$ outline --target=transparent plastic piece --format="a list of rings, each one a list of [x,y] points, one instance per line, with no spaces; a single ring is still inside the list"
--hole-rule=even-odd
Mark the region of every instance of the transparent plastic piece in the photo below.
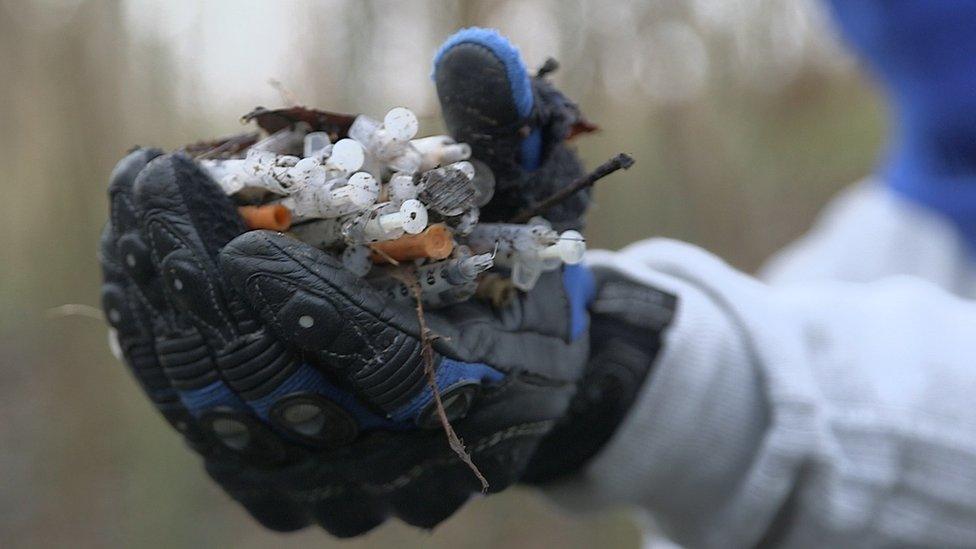
[[[465,143],[458,143],[448,135],[435,135],[411,140],[411,144],[418,152],[422,158],[421,169],[425,171],[440,166],[469,159],[471,155],[471,147]]]
[[[343,233],[347,242],[352,245],[366,244],[395,239],[406,234],[418,234],[426,228],[428,220],[426,208],[417,200],[407,200],[398,207],[388,202],[373,205],[369,210],[350,218],[343,226]]]
[[[364,277],[369,273],[373,266],[370,256],[372,251],[366,246],[349,246],[342,252],[341,260],[345,269],[360,277]]]
[[[303,157],[308,158],[315,158],[319,159],[324,158],[328,155],[330,150],[331,140],[327,132],[312,132],[305,135],[303,145]]]
[[[451,259],[431,263],[417,267],[416,276],[420,288],[421,300],[427,305],[439,307],[459,302],[471,297],[476,289],[478,276],[493,266],[492,254],[478,254],[476,255],[464,255]],[[407,284],[395,277],[388,277],[376,284],[392,298],[399,301],[410,301],[413,297],[412,291]]]

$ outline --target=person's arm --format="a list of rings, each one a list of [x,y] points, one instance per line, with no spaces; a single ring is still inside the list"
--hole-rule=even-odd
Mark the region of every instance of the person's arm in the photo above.
[[[675,294],[678,305],[646,383],[613,438],[585,468],[569,481],[550,487],[550,491],[565,502],[588,506],[636,504],[650,510],[674,540],[689,546],[749,547],[765,541],[788,546],[971,545],[976,542],[976,404],[976,303],[959,299],[915,277],[897,277],[866,284],[832,282],[772,288],[736,271],[698,248],[670,241],[657,240],[636,244],[618,253],[593,253],[589,263],[596,269],[611,269],[633,282]]]
[[[926,280],[956,295],[969,298],[976,297],[976,264],[971,247],[948,218],[894,192],[880,181],[871,179],[852,186],[833,199],[810,230],[798,240],[773,256],[760,272],[761,278],[774,285],[827,281],[869,282],[894,275],[909,275]]]

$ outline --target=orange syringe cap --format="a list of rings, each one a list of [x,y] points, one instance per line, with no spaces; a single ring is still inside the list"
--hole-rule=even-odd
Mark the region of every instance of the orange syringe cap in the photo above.
[[[382,241],[371,245],[373,250],[372,259],[375,263],[388,263],[390,258],[397,261],[407,261],[424,258],[438,260],[448,258],[454,249],[453,233],[446,225],[439,223],[431,225],[421,233],[414,235],[408,234],[394,240]]]
[[[265,229],[283,232],[290,228],[292,220],[292,215],[290,210],[285,206],[278,204],[269,204],[258,206],[244,206],[238,207],[238,212],[244,220],[247,227],[252,230]]]

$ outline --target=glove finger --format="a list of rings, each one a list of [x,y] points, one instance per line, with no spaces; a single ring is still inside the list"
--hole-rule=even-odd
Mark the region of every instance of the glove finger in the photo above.
[[[288,501],[280,497],[270,495],[265,497],[239,501],[249,514],[265,527],[271,530],[279,532],[290,532],[302,529],[309,525],[310,520],[306,511],[300,504]]]
[[[200,331],[192,337],[170,339],[165,350],[175,357],[189,356],[204,362],[211,355],[219,381],[216,385],[198,388],[193,399],[193,409],[230,408],[238,411],[222,409],[207,413],[206,425],[212,426],[222,441],[239,452],[262,453],[267,459],[278,454],[268,438],[259,436],[260,426],[242,414],[243,407],[299,442],[329,446],[346,443],[357,434],[342,410],[337,410],[317,396],[326,390],[320,373],[302,364],[273,334],[266,331],[237,292],[225,284],[215,255],[230,239],[246,230],[230,201],[213,181],[186,156],[170,155],[156,159],[140,174],[135,186],[135,201],[154,261],[159,265],[167,297],[177,312],[187,318]],[[249,448],[238,447],[246,439]],[[210,421],[214,415],[220,416],[217,422]]]
[[[278,233],[255,231],[240,236],[225,247],[220,257],[222,267],[239,293],[246,296],[269,328],[282,340],[331,370],[352,392],[367,404],[389,413],[404,405],[424,388],[424,373],[416,317],[414,312],[389,303],[327,254]]]
[[[191,359],[204,361],[204,351],[215,358],[215,377],[224,380],[231,390],[244,400],[253,401],[264,398],[297,372],[298,364],[277,339],[265,332],[235,292],[225,285],[216,258],[218,251],[234,237],[246,230],[230,201],[213,181],[188,156],[168,155],[156,159],[139,175],[134,188],[135,202],[154,262],[158,265],[166,295],[176,311],[200,331],[183,338],[172,338],[165,350],[175,356],[192,355]],[[264,419],[267,406],[263,403],[256,412]]]
[[[125,362],[145,393],[171,426],[186,437],[189,442],[200,452],[208,445],[208,440],[181,401],[159,362],[155,348],[150,315],[137,294],[138,290],[125,273],[116,256],[116,244],[111,225],[107,225],[102,233],[99,259],[103,270],[102,301],[103,308]]]
[[[157,355],[155,331],[172,329],[172,313],[155,284],[155,272],[151,265],[148,248],[141,238],[131,198],[132,185],[137,176],[151,160],[160,155],[161,151],[154,149],[138,149],[127,155],[114,169],[109,182],[110,220],[101,237],[99,255],[103,271],[102,303],[109,323],[115,332],[119,347],[129,366],[149,397],[171,425],[186,436],[189,442],[201,451],[209,444],[190,413],[182,403]]]
[[[314,503],[311,507],[312,513],[319,525],[331,534],[340,538],[349,538],[361,535],[380,525],[386,520],[388,513],[385,505],[373,498],[360,494],[354,494],[339,498],[334,498]]]
[[[237,326],[246,319],[232,295],[228,295],[221,283],[221,277],[214,259],[221,246],[246,230],[231,202],[210,178],[185,155],[163,155],[149,164],[136,179],[133,195],[137,215],[154,263],[162,273],[162,280],[166,295],[173,307],[187,317],[215,348],[226,347],[239,333],[253,331],[257,325]]]
[[[130,278],[138,287],[143,305],[150,314],[150,322],[157,324],[156,329],[172,329],[172,312],[165,300],[159,286],[156,282],[157,274],[152,264],[148,247],[141,235],[136,211],[132,198],[132,187],[138,175],[150,161],[163,153],[157,149],[139,149],[132,152],[118,163],[111,176],[108,192],[110,203],[110,224],[112,231],[112,240],[113,256],[118,259],[119,270]]]
[[[435,82],[446,126],[455,138],[471,145],[475,157],[488,163],[497,177],[505,181],[519,174],[522,168],[531,170],[537,166],[540,153],[540,141],[538,132],[526,132],[534,101],[530,78],[518,50],[505,37],[490,29],[468,28],[460,31],[448,38],[436,54],[433,62]]]
[[[210,353],[201,335],[186,318],[172,307],[165,296],[159,271],[153,261],[150,249],[143,236],[133,194],[134,184],[150,163],[163,154],[160,150],[142,149],[133,152],[121,161],[114,171],[109,188],[111,204],[112,232],[115,239],[113,250],[103,251],[103,255],[120,259],[116,263],[129,282],[124,293],[115,288],[110,293],[114,302],[125,302],[129,306],[141,309],[146,325],[150,327],[141,346],[145,353],[156,356],[163,373],[169,380],[187,409],[194,415],[211,405],[199,398],[200,394],[215,394],[204,390],[220,381]],[[120,344],[125,345],[124,337],[120,335]]]
[[[161,160],[159,151],[136,151],[120,163],[114,174],[110,189],[113,219],[118,220],[116,252],[124,257],[121,263],[130,282],[127,293],[119,292],[117,287],[111,287],[106,296],[110,303],[143,308],[143,316],[151,328],[140,341],[144,355],[152,355],[174,390],[180,404],[182,420],[176,426],[189,425],[198,450],[209,449],[208,456],[216,449],[212,443],[219,440],[226,448],[245,459],[266,463],[279,461],[284,453],[281,443],[249,414],[245,405],[226,385],[219,374],[213,354],[204,337],[184,312],[174,307],[167,293],[163,291],[162,277],[141,229],[140,211],[134,198],[135,186],[155,162]],[[243,439],[249,444],[240,445]]]
[[[467,467],[454,465],[435,469],[422,478],[392,494],[390,498],[391,505],[395,510],[395,515],[406,523],[416,527],[431,529],[448,518],[464,505],[472,495],[480,490],[480,484]]]
[[[308,525],[311,521],[306,505],[285,497],[274,489],[269,487],[269,478],[260,478],[267,471],[250,469],[242,469],[239,464],[232,461],[209,461],[204,465],[208,475],[236,501],[242,505],[253,517],[266,527],[276,531],[286,532],[300,529]]]

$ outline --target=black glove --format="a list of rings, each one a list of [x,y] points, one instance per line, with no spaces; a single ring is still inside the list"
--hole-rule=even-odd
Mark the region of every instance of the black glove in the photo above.
[[[337,535],[354,535],[370,529],[392,513],[418,526],[431,527],[448,516],[481,486],[470,470],[451,452],[438,423],[430,419],[431,392],[426,384],[416,311],[387,301],[327,255],[279,233],[251,232],[226,242],[243,228],[226,196],[187,157],[162,156],[144,164],[154,153],[139,150],[123,160],[112,183],[113,221],[103,238],[104,307],[128,362],[164,414],[205,457],[208,471],[236,499],[271,529],[295,529],[315,520]],[[579,269],[546,274],[534,290],[499,312],[477,301],[426,314],[430,329],[439,337],[433,343],[437,379],[458,433],[494,492],[518,480],[537,443],[565,411],[585,362],[588,342],[582,326],[571,326],[583,302],[569,298],[563,287],[587,282]]]
[[[582,176],[583,169],[574,151],[567,146],[565,139],[578,131],[589,131],[595,128],[585,121],[576,105],[564,97],[545,77],[557,66],[551,59],[535,78],[529,76],[516,50],[502,37],[490,29],[468,28],[448,38],[436,56],[434,76],[445,120],[455,138],[472,145],[473,157],[488,161],[499,180],[494,198],[482,211],[482,220],[503,221],[522,208],[550,196],[568,182]],[[597,298],[591,305],[591,357],[569,411],[539,447],[522,479],[537,485],[563,478],[579,470],[611,437],[630,408],[647,377],[661,343],[661,334],[670,322],[676,304],[675,297],[627,279],[615,272],[597,270]],[[590,193],[582,192],[545,212],[545,217],[561,228],[581,228]]]
[[[292,530],[316,521],[337,536],[363,533],[393,514],[417,526],[432,527],[452,513],[482,485],[452,450],[431,411],[432,390],[426,384],[416,311],[388,302],[323,253],[278,233],[246,232],[227,196],[187,157],[139,149],[120,162],[109,185],[113,217],[102,238],[103,304],[126,360],[154,403],[205,459],[208,472],[262,523],[277,530]],[[426,315],[434,340],[436,382],[455,427],[494,492],[519,480],[539,441],[565,413],[587,357],[585,300],[592,282],[585,268],[575,267],[544,275],[534,290],[501,311],[475,301]],[[552,154],[539,158],[541,166],[555,165]]]
[[[593,271],[596,282],[596,294],[589,306],[591,326],[591,351],[585,374],[567,412],[552,431],[542,441],[522,479],[527,484],[544,484],[563,479],[579,471],[611,438],[625,418],[651,373],[655,360],[663,342],[662,337],[672,320],[677,307],[676,296],[631,280],[612,269],[598,268]]]

